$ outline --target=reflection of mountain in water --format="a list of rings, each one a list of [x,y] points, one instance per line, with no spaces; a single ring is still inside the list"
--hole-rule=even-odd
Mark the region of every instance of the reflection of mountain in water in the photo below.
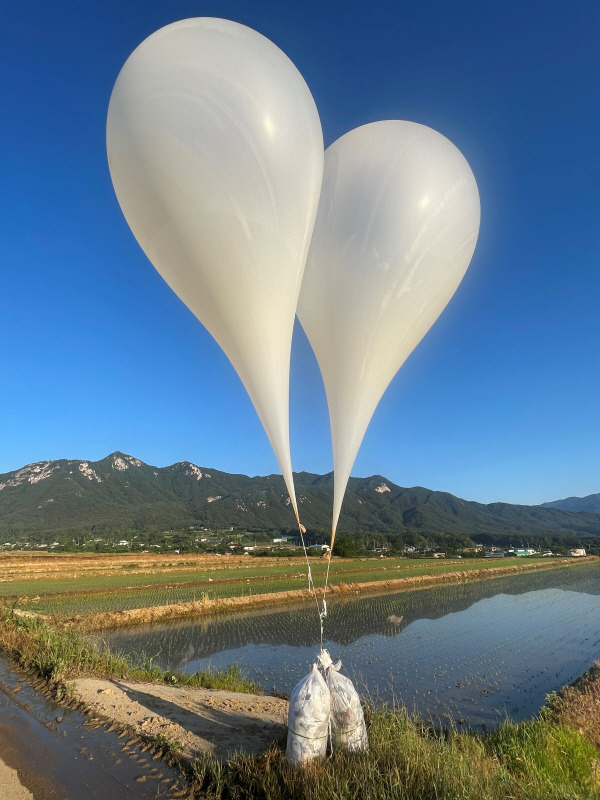
[[[501,594],[516,595],[552,588],[600,596],[600,566],[595,564],[574,567],[433,588],[387,595],[352,597],[330,596],[325,632],[328,641],[341,645],[348,645],[365,636],[376,634],[393,637],[417,619],[435,619],[464,610],[481,600]],[[105,632],[103,639],[111,649],[152,659],[164,668],[176,669],[191,661],[208,657],[226,650],[239,649],[251,644],[284,645],[313,647],[319,644],[319,628],[315,604],[304,604],[275,611],[261,610],[227,615],[223,617],[180,621],[138,628],[134,631]]]

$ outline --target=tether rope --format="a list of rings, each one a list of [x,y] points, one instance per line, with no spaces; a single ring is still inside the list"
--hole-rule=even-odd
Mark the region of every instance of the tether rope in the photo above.
[[[300,536],[307,567],[307,576],[309,592],[313,594],[315,600],[320,627],[320,648],[323,649],[323,621],[326,616],[326,605],[324,605],[324,610],[320,607],[315,585],[312,577],[312,573],[308,557],[307,549],[304,538],[304,534],[306,530],[297,517]],[[325,603],[325,598],[322,599]]]
[[[320,631],[320,650],[323,650],[324,621],[327,617],[327,606],[326,597],[328,586],[332,553],[331,550],[327,553],[328,559],[325,582],[323,590],[323,595],[321,605],[320,605],[315,585],[312,576],[311,567],[309,561],[307,549],[304,538],[305,528],[301,523],[297,515],[297,519],[301,542],[306,562],[307,570],[308,590],[313,594],[315,601],[319,619]]]

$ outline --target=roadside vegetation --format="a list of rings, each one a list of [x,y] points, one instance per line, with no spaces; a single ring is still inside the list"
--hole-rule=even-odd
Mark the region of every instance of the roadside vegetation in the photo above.
[[[548,697],[548,712],[551,720],[575,729],[581,733],[600,751],[600,660],[573,684]]]
[[[239,755],[222,764],[207,756],[183,765],[192,782],[191,797],[204,800],[444,800],[597,800],[600,796],[600,704],[600,663],[577,683],[552,697],[537,719],[517,724],[506,722],[494,732],[484,735],[454,729],[439,731],[406,713],[405,709],[365,707],[369,736],[369,752],[356,755],[336,750],[326,760],[303,769],[293,767],[285,758],[285,741],[276,742],[266,753],[256,756]],[[68,696],[68,682],[78,676],[89,675],[239,691],[258,691],[256,685],[244,678],[237,666],[217,673],[196,673],[193,677],[161,671],[149,664],[135,666],[121,656],[99,651],[78,633],[59,631],[36,616],[18,615],[6,604],[0,610],[0,649],[33,674],[52,683],[56,698]],[[170,758],[178,758],[178,742],[156,742]]]
[[[337,751],[324,761],[304,769],[295,768],[287,762],[282,744],[275,745],[263,756],[239,756],[222,765],[203,757],[192,764],[192,772],[198,787],[197,797],[209,800],[349,800],[356,798],[363,800],[595,800],[600,796],[600,781],[597,766],[599,753],[590,741],[578,731],[543,718],[518,724],[506,723],[492,734],[480,735],[452,730],[439,733],[400,710],[367,710],[370,750],[364,754],[353,754]]]
[[[200,671],[190,675],[161,670],[149,660],[141,664],[137,664],[127,657],[99,648],[79,631],[62,631],[35,615],[20,612],[12,606],[5,604],[0,607],[0,650],[8,656],[21,668],[31,672],[37,677],[63,685],[74,678],[88,675],[93,676],[155,682],[199,688],[219,689],[249,693],[258,693],[260,689],[258,684],[244,676],[238,665],[232,665],[223,670]]]

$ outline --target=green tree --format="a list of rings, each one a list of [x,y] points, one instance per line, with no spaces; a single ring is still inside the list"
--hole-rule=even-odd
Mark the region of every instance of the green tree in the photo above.
[[[333,551],[333,555],[339,557],[348,558],[357,557],[357,546],[354,539],[346,537],[337,538],[334,544]]]

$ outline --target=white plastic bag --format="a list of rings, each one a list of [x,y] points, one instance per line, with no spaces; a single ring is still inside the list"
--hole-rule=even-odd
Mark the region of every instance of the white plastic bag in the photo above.
[[[327,681],[331,695],[331,734],[333,747],[342,747],[352,752],[362,752],[368,750],[368,740],[363,711],[358,694],[351,680],[345,676],[340,674],[341,660],[335,664],[331,664],[327,671]]]
[[[298,766],[316,759],[325,757],[326,753],[331,702],[330,691],[324,679],[314,663],[312,671],[297,684],[291,694],[288,715],[288,733],[286,755],[289,761]]]

